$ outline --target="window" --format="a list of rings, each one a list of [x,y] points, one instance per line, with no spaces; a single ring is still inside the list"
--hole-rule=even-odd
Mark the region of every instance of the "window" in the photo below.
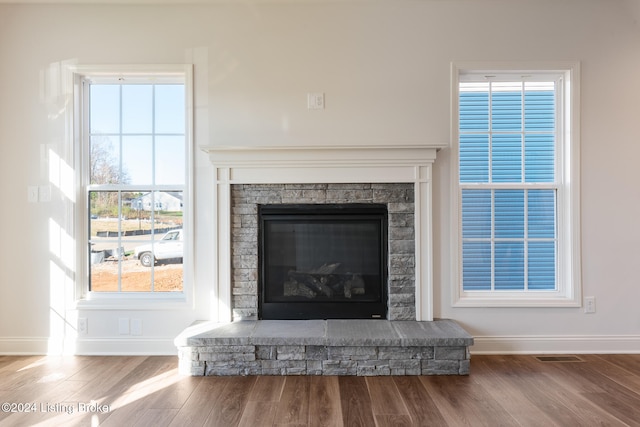
[[[516,70],[488,68],[470,68],[455,66],[454,70],[455,116],[454,125],[456,162],[454,179],[456,190],[455,210],[458,226],[456,232],[456,289],[454,293],[454,306],[574,306],[579,304],[579,258],[578,171],[577,106],[577,66],[561,69],[532,69]]]
[[[184,274],[183,263],[187,257],[189,218],[188,208],[190,163],[189,74],[184,66],[167,66],[157,70],[127,68],[123,71],[93,70],[77,74],[81,96],[79,113],[82,125],[82,188],[86,206],[82,213],[87,220],[85,247],[89,295],[177,295],[184,291]]]

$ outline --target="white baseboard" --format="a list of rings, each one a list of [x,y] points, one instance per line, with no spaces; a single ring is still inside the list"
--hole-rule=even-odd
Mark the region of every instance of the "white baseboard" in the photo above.
[[[0,337],[0,355],[59,355],[63,354],[84,355],[177,355],[177,349],[174,343],[175,337],[142,338],[142,337],[125,339],[119,338],[89,338],[85,339],[67,338],[58,339],[43,337],[28,338],[16,337]]]
[[[593,335],[584,336],[579,335],[575,336],[482,336],[474,337],[474,344],[470,349],[472,354],[565,354],[640,354],[640,335],[601,336]]]
[[[471,354],[635,354],[640,354],[640,335],[599,336],[474,336],[474,345],[470,348]],[[31,355],[64,354],[87,355],[178,355],[173,337],[141,338],[126,338],[50,339],[46,337],[25,338],[21,337],[0,337],[0,355]]]

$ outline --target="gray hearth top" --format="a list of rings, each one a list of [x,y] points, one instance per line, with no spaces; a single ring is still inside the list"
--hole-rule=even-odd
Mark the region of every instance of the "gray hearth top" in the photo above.
[[[305,345],[328,346],[369,346],[373,345],[394,346],[473,346],[473,338],[454,321],[446,319],[430,321],[398,321],[359,319],[333,320],[277,320],[239,321],[223,324],[211,322],[199,322],[186,329],[175,341],[177,347],[212,345]]]

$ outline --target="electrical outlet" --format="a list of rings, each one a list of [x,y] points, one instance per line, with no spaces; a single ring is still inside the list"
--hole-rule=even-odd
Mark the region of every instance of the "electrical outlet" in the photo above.
[[[589,296],[584,298],[584,313],[595,313],[596,311],[596,304],[595,297],[593,296]]]
[[[88,333],[88,319],[86,318],[78,318],[77,327],[77,334],[80,335],[87,335]]]
[[[49,185],[43,185],[38,187],[38,200],[41,202],[50,202],[51,200],[51,186]]]
[[[129,335],[130,331],[129,318],[119,318],[118,321],[118,330],[120,335]]]
[[[142,319],[137,318],[133,318],[132,317],[130,327],[131,325],[131,335],[135,335],[139,336],[142,335]]]

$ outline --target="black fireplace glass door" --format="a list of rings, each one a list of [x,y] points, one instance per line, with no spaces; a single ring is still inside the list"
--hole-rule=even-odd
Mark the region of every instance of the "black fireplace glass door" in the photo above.
[[[261,234],[259,255],[261,267],[261,318],[386,318],[386,211],[375,205],[365,208],[331,208],[324,205],[319,211],[310,211],[309,207],[292,207],[290,211],[281,206],[276,209],[278,214],[265,209],[261,210]]]

